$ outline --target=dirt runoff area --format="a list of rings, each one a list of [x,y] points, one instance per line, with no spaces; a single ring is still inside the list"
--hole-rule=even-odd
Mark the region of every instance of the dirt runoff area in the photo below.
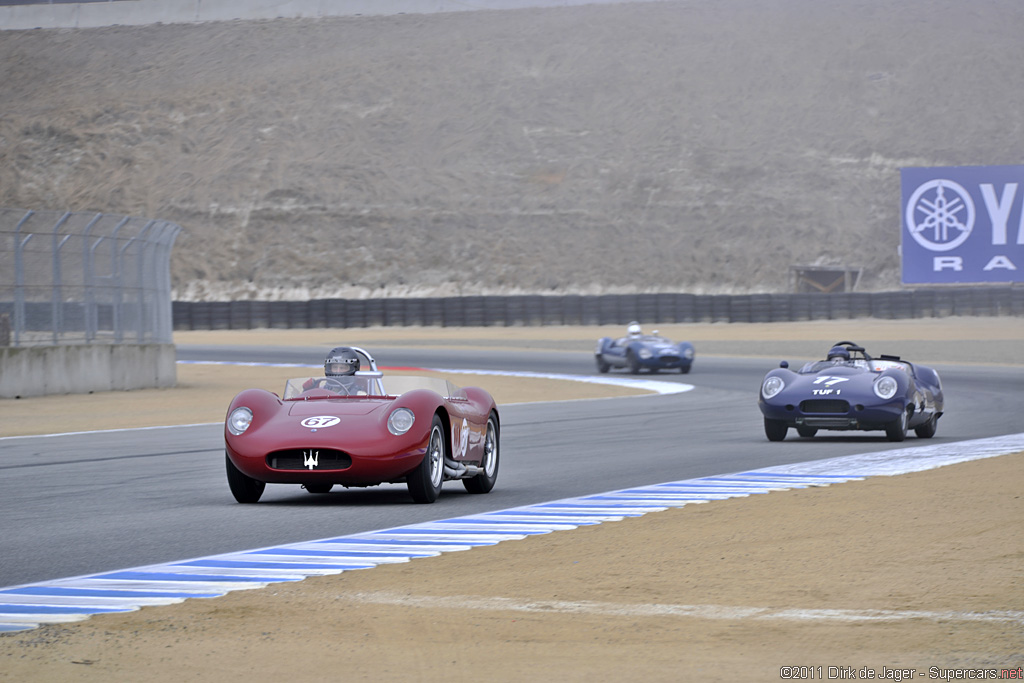
[[[116,615],[0,636],[0,680],[7,681],[382,681],[625,681],[954,680],[1019,677],[1024,660],[1024,533],[1024,454],[1017,453],[912,474],[694,505],[636,518],[398,564]],[[979,355],[1020,348],[1024,330],[1021,320],[856,321],[848,330],[839,324],[665,326],[665,331],[698,341],[698,352],[715,344],[787,343],[794,359],[805,344],[850,339],[886,343],[885,351],[912,356],[906,345],[941,363],[991,360],[957,355],[974,343]],[[421,329],[344,331],[344,339],[353,343],[400,341],[433,344],[561,348],[589,337],[596,330],[557,328],[509,331]],[[177,343],[330,343],[342,339],[322,331],[269,331],[256,342],[233,333],[186,333]],[[156,393],[167,418],[175,390]],[[128,392],[141,413],[151,392]],[[37,410],[47,410],[54,398],[33,400]],[[507,386],[506,400],[515,400],[515,386]],[[15,402],[1,404],[5,417]]]

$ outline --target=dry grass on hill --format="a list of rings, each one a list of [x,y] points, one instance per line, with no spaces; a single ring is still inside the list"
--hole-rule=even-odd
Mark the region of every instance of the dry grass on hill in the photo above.
[[[162,218],[183,225],[171,264],[177,298],[255,298],[428,293],[678,290],[700,292],[783,291],[791,264],[817,262],[865,267],[864,289],[898,287],[899,168],[903,166],[1019,163],[1023,155],[1024,7],[1016,0],[856,0],[851,2],[722,0],[712,3],[679,0],[623,5],[399,16],[0,32],[0,206],[104,211]]]

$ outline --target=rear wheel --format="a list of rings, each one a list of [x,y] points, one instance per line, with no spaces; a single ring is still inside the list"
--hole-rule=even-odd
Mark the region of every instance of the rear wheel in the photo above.
[[[226,454],[225,457],[227,478],[230,490],[238,503],[249,504],[258,502],[266,486],[265,482],[258,481],[249,477],[237,469]]]
[[[484,455],[481,464],[483,472],[471,478],[463,480],[464,488],[471,493],[487,493],[492,490],[497,476],[499,461],[499,433],[495,416],[492,412],[488,419],[484,445]]]
[[[407,476],[407,485],[410,495],[416,503],[433,503],[439,495],[442,487],[443,479],[443,465],[447,449],[441,418],[435,414],[432,424],[426,452],[422,460],[415,470]]]
[[[782,441],[785,439],[788,429],[787,423],[782,420],[777,420],[765,418],[764,423],[765,434],[770,441]]]
[[[933,414],[927,422],[915,428],[915,433],[918,438],[931,438],[935,435],[937,428],[937,417]]]
[[[907,433],[909,416],[905,409],[900,417],[888,424],[885,429],[888,440],[894,442],[900,442],[905,440]]]

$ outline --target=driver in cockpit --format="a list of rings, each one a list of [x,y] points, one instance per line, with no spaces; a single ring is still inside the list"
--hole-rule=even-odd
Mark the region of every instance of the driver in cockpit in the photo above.
[[[849,363],[851,361],[849,352],[845,347],[839,346],[834,346],[829,351],[826,359],[836,365],[844,365]]]
[[[360,368],[360,360],[358,354],[350,347],[336,347],[327,354],[324,364],[324,378],[311,378],[302,385],[303,391],[318,388],[345,394],[354,394],[361,391],[365,393],[366,388],[363,380],[355,377],[356,373]]]

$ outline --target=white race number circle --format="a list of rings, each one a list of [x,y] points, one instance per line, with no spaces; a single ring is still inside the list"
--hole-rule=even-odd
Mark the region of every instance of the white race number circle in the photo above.
[[[336,425],[341,421],[339,417],[333,416],[314,416],[303,419],[300,424],[304,427],[316,429],[330,427]]]

